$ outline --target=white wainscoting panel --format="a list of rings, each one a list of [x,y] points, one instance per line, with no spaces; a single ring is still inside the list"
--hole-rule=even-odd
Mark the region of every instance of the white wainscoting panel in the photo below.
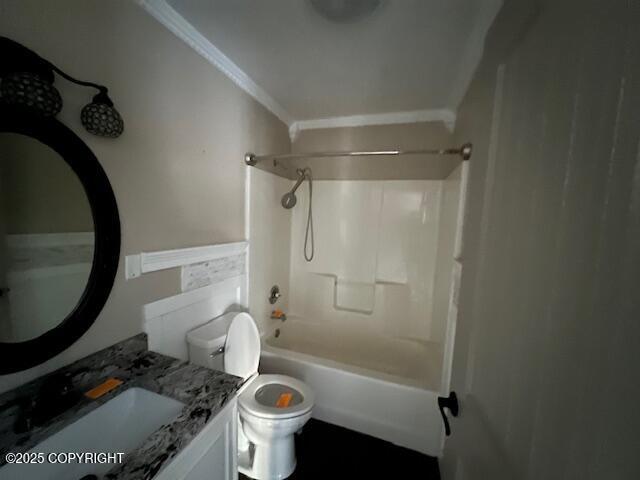
[[[148,336],[149,349],[156,352],[184,360],[188,360],[188,349],[186,341],[187,332],[229,311],[247,311],[247,304],[246,279],[244,274],[224,280],[220,282],[167,298],[143,306],[144,324],[144,330]]]

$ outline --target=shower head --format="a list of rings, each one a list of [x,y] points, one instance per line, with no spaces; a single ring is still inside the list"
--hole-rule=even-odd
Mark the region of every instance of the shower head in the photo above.
[[[285,209],[289,209],[293,208],[296,204],[297,200],[296,196],[294,192],[288,192],[283,195],[283,196],[281,200],[281,204]]]
[[[297,198],[295,194],[296,191],[305,179],[306,175],[304,171],[299,169],[297,172],[298,174],[298,179],[292,189],[292,190],[284,194],[281,200],[282,206],[286,209],[290,209],[294,207],[297,202]]]

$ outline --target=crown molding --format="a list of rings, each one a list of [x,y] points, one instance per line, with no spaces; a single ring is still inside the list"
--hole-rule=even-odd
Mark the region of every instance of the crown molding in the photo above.
[[[289,131],[292,142],[296,138],[299,132],[303,130],[332,128],[355,127],[378,125],[400,124],[424,122],[443,122],[448,129],[452,132],[455,126],[456,114],[454,111],[447,109],[433,109],[429,110],[420,110],[377,114],[346,116],[305,120],[297,121],[290,125]]]
[[[238,86],[270,111],[289,127],[295,121],[286,110],[223,53],[196,29],[164,0],[136,0],[148,13],[213,65]]]
[[[451,132],[455,128],[456,113],[449,109],[435,109],[334,117],[296,121],[283,106],[274,99],[221,51],[199,32],[165,0],[135,0],[142,8],[219,70],[239,87],[270,111],[289,127],[289,136],[293,142],[301,130],[379,125],[442,121]],[[458,103],[470,80],[461,74],[455,96]],[[479,36],[489,27],[484,24],[473,33]],[[467,52],[468,56],[476,57],[482,54],[482,45],[479,51]],[[494,15],[487,15],[488,26],[493,19]],[[502,0],[493,0],[501,5]]]

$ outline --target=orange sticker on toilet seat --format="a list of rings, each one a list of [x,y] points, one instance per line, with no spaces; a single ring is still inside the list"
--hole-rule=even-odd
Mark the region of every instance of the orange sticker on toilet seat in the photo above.
[[[292,393],[281,393],[276,403],[276,408],[287,408],[289,405],[291,401],[293,396]]]

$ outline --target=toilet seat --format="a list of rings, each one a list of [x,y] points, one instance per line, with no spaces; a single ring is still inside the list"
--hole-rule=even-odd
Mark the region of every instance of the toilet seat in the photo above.
[[[266,419],[283,419],[299,417],[311,411],[314,404],[314,395],[310,387],[298,380],[284,375],[258,375],[257,370],[261,349],[259,332],[251,316],[246,313],[238,313],[232,320],[227,333],[224,355],[225,371],[248,380],[238,398],[239,407],[242,412],[255,417]],[[283,387],[283,393],[290,387],[294,403],[289,406],[270,406],[260,402],[256,397],[261,388],[271,384],[278,384]]]
[[[238,402],[241,411],[253,416],[266,419],[282,419],[298,417],[307,414],[313,408],[314,402],[314,395],[312,390],[304,383],[294,378],[282,375],[264,374],[256,377],[239,397]],[[294,392],[299,392],[302,397],[302,401],[294,405],[281,408],[264,405],[256,399],[256,393],[263,387],[270,384],[279,384],[286,387],[290,387]]]

